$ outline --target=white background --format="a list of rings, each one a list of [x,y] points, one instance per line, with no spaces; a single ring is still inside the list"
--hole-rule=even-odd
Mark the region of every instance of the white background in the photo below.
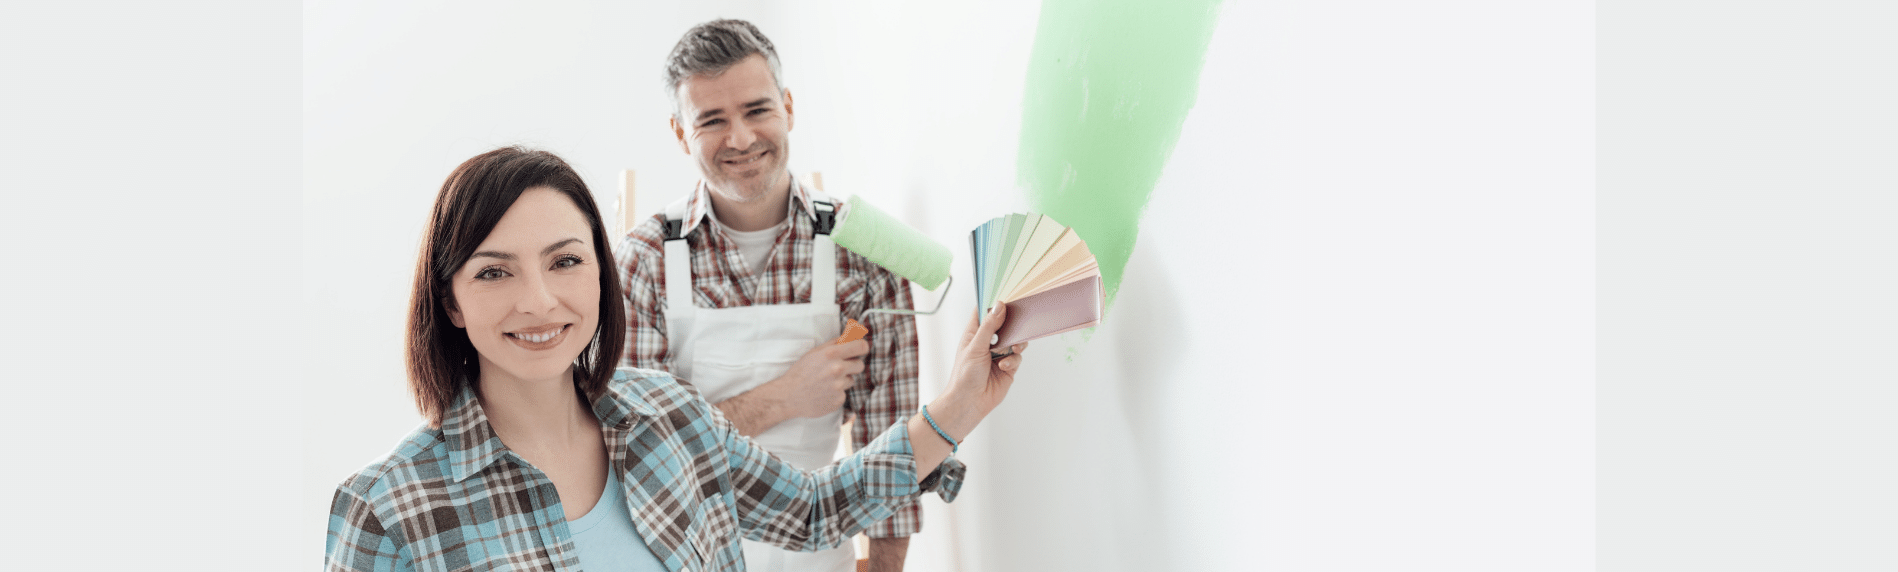
[[[969,441],[972,482],[955,505],[932,504],[912,569],[1639,570],[1881,570],[1894,566],[1894,392],[1893,157],[1892,13],[1843,2],[1794,9],[1671,4],[1589,5],[1229,2],[1222,12],[1196,107],[1157,190],[1113,314],[1094,335],[1044,340],[1009,401]],[[618,169],[637,168],[655,196],[691,173],[665,136],[657,64],[679,30],[714,15],[751,17],[779,43],[800,109],[793,168],[825,171],[833,191],[861,194],[950,245],[982,218],[1026,207],[1012,180],[1021,75],[1037,11],[1001,3],[925,9],[800,3],[679,9],[419,4],[400,10],[321,4],[290,12],[243,5],[25,13],[6,20],[8,172],[20,174],[4,211],[15,260],[5,431],[12,454],[7,552],[30,568],[314,569],[329,487],[390,446],[417,421],[400,386],[400,312],[427,202],[453,164],[497,144],[526,143],[562,153],[606,199]],[[925,393],[939,389],[939,358],[954,319],[924,319]],[[960,293],[944,312],[959,317],[970,304]]]
[[[1009,403],[969,440],[970,486],[953,507],[933,502],[910,562],[915,571],[1214,568],[1373,570],[1420,564],[1459,570],[1585,570],[1592,559],[1592,42],[1586,3],[1523,9],[1498,4],[1362,10],[1340,5],[1235,3],[1222,12],[1195,107],[1157,189],[1113,313],[1091,338],[1078,333],[1040,342]],[[615,9],[588,3],[518,6],[314,6],[304,12],[304,260],[306,277],[321,275],[333,255],[367,262],[360,277],[304,281],[313,363],[305,409],[305,514],[322,515],[336,481],[385,451],[417,421],[402,390],[401,325],[422,217],[446,173],[463,159],[497,145],[525,142],[569,157],[605,205],[612,205],[619,168],[639,171],[637,210],[649,213],[689,189],[695,171],[665,130],[666,101],[656,79],[666,51],[687,26],[719,15],[751,19],[777,42],[799,113],[789,156],[796,171],[824,171],[830,192],[862,195],[956,249],[963,285],[970,283],[965,233],[990,217],[1028,207],[1014,180],[1022,88],[1039,12],[1036,4],[1000,3],[908,8],[844,3],[738,3],[687,9]],[[973,303],[961,287],[940,317],[922,319],[926,397],[941,391],[942,357]],[[302,524],[316,538],[320,518]]]

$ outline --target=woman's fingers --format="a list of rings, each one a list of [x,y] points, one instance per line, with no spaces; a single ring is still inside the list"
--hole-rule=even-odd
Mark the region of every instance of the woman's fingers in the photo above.
[[[985,350],[990,347],[990,342],[1006,319],[1006,306],[1002,304],[997,304],[984,319],[974,332],[973,341],[978,341],[980,344],[964,344],[971,347],[971,351],[979,349]]]

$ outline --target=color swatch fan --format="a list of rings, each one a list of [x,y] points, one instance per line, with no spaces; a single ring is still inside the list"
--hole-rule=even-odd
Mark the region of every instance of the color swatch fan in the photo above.
[[[1097,325],[1101,317],[1104,297],[1098,262],[1079,235],[1050,217],[1033,213],[1007,215],[993,219],[971,232],[971,250],[974,261],[977,297],[981,312],[985,313],[997,304],[1006,304],[1008,311],[1007,320],[998,332],[996,348]]]

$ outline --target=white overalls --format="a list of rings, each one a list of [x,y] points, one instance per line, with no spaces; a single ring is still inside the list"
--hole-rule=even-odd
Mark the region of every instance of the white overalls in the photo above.
[[[813,190],[810,199],[819,221],[812,246],[811,303],[762,305],[722,309],[697,308],[691,281],[691,252],[681,230],[690,195],[667,206],[665,251],[668,336],[668,347],[674,359],[674,375],[692,384],[710,404],[729,399],[776,378],[813,347],[839,336],[841,313],[836,297],[835,247],[827,232],[834,218],[834,201]],[[764,448],[800,469],[811,470],[830,464],[837,450],[844,410],[840,408],[819,418],[791,418],[751,437]],[[850,544],[813,553],[788,551],[766,543],[741,540],[747,569],[762,572],[848,572],[854,570],[855,556]]]

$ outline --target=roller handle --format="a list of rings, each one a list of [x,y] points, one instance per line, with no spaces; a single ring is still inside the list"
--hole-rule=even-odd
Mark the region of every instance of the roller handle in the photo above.
[[[862,325],[853,319],[847,319],[845,330],[832,344],[839,345],[860,339],[867,334],[867,328]]]

